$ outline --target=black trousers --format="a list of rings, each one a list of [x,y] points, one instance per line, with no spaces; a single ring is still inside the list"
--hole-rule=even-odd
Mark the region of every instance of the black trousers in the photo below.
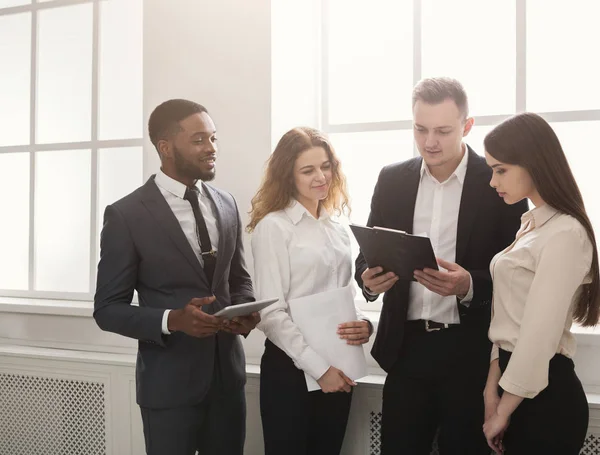
[[[588,426],[589,414],[588,404],[582,385],[575,373],[573,361],[565,356],[557,354],[550,360],[549,369],[549,385],[533,399],[524,399],[511,417],[511,421],[504,437],[505,455],[543,455],[547,454],[578,455],[584,443]],[[502,372],[506,369],[511,353],[500,349],[499,365]]]
[[[157,409],[141,407],[146,449],[148,455],[195,455],[197,450],[200,455],[243,455],[245,438],[246,410],[245,392],[244,388],[223,390],[218,358],[216,354],[214,370],[211,388],[202,402],[192,406],[162,409]]]
[[[261,363],[260,398],[261,415],[265,448],[265,455],[336,455],[340,453],[345,433],[351,402],[351,393],[342,392],[326,394],[321,391],[308,392],[303,371],[296,368],[291,359],[267,339]]]
[[[490,343],[484,326],[475,330],[460,326],[433,332],[426,332],[422,322],[406,322],[404,343],[398,360],[387,376],[383,392],[382,421],[382,455],[430,455],[434,436],[439,429],[438,446],[441,455],[489,455],[490,451],[483,434],[484,413],[483,394],[489,366]]]

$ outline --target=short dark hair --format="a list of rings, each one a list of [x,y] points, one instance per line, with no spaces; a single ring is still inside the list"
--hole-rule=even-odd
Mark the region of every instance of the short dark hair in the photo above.
[[[208,113],[207,109],[203,106],[195,102],[183,99],[172,99],[162,103],[156,107],[149,117],[148,126],[149,137],[153,145],[158,149],[157,145],[160,140],[165,140],[177,133],[180,129],[179,122],[194,114],[203,112]]]
[[[469,113],[468,98],[463,86],[458,80],[446,77],[436,77],[423,79],[417,83],[413,90],[412,97],[412,107],[414,108],[416,102],[420,100],[428,104],[438,104],[448,99],[453,100],[462,114],[467,118]]]

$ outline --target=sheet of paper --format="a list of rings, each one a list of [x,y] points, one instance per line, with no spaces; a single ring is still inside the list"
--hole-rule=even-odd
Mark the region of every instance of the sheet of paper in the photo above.
[[[358,346],[347,345],[346,340],[340,339],[337,330],[338,324],[358,320],[354,303],[352,284],[345,287],[288,301],[292,319],[299,327],[308,345],[332,365],[341,370],[352,380],[356,380],[367,375],[366,359],[362,345]],[[312,391],[321,389],[315,379],[305,373],[308,390]]]

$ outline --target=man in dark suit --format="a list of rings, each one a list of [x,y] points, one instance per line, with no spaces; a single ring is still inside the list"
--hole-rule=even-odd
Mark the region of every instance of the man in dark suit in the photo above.
[[[492,257],[511,243],[520,224],[521,214],[527,210],[526,203],[507,206],[489,185],[491,171],[484,160],[462,141],[473,125],[473,119],[468,117],[467,95],[459,82],[448,78],[423,79],[413,90],[414,137],[421,157],[385,167],[381,172],[373,195],[368,225],[386,227],[430,237],[441,270],[415,271],[415,281],[405,281],[373,264],[370,269],[361,253],[356,260],[356,278],[367,300],[372,301],[384,292],[383,305],[372,355],[387,373],[383,394],[382,455],[428,455],[437,430],[441,455],[486,455],[490,453],[482,431],[484,416],[483,391],[485,386],[491,347],[487,334],[490,318],[492,287],[489,266]]]
[[[247,335],[260,319],[257,313],[228,322],[212,315],[224,307],[254,300],[251,280],[246,268],[242,240],[242,226],[235,200],[230,194],[204,183],[214,178],[217,142],[215,125],[203,106],[187,100],[170,100],[156,107],[149,120],[149,135],[160,156],[162,169],[137,190],[106,208],[101,239],[101,258],[99,262],[94,317],[100,328],[139,340],[136,371],[137,401],[141,408],[147,454],[155,455],[194,455],[197,449],[201,454],[242,455],[245,435],[245,359],[239,335]],[[139,306],[131,305],[134,289],[138,292]]]

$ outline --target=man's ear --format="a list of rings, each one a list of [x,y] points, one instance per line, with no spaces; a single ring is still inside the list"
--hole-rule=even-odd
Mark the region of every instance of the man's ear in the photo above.
[[[463,137],[467,136],[470,132],[474,124],[474,118],[470,117],[465,120],[465,125],[463,131]]]
[[[163,140],[159,140],[156,146],[158,152],[161,159],[168,159],[172,157],[172,151],[173,149],[170,142],[166,140],[162,139]]]

